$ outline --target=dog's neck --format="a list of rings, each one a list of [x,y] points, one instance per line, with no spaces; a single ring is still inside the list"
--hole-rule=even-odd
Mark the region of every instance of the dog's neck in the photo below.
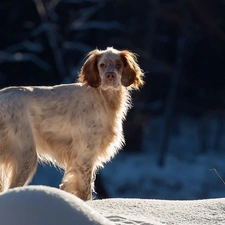
[[[110,108],[116,112],[122,109],[123,113],[126,114],[127,110],[131,107],[130,98],[131,98],[130,95],[129,91],[124,87],[119,88],[121,89],[115,90],[116,89],[101,90],[101,93],[102,95],[105,99],[107,104]]]

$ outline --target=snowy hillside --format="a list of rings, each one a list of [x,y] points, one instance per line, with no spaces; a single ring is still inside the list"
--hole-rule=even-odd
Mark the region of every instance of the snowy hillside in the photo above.
[[[221,225],[225,224],[225,199],[213,199],[193,201],[179,201],[135,199],[114,199],[96,200],[84,202],[73,195],[55,188],[40,186],[27,186],[29,187],[17,188],[0,195],[0,211],[1,225],[63,225],[111,225],[115,224],[122,225],[130,224],[139,225],[161,225],[165,224],[184,225]]]

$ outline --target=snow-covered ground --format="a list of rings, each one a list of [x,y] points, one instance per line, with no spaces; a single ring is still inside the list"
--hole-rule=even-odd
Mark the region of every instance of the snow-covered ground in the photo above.
[[[39,186],[27,186],[29,187],[16,188],[11,190],[6,193],[0,194],[0,211],[1,225],[60,225],[64,224],[69,225],[111,225],[115,224],[122,225],[130,224],[137,225],[161,225],[165,224],[184,225],[221,225],[225,224],[225,198],[214,199],[185,201],[154,200],[148,199],[112,199],[96,200],[84,202],[73,195],[61,190],[54,188]]]
[[[224,211],[225,203],[225,199],[220,198],[218,199],[196,200],[181,201],[141,199],[120,199],[112,199],[98,200],[87,203],[98,212],[105,217],[119,225],[131,224],[136,225],[138,224],[143,225],[174,225],[225,225],[225,209]]]

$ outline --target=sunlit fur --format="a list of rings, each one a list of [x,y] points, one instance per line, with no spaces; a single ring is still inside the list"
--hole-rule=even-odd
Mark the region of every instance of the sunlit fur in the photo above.
[[[130,90],[134,88],[138,89],[143,83],[143,74],[137,63],[135,54],[128,51],[119,51],[113,48],[108,48],[102,51],[96,49],[88,54],[88,58],[84,64],[79,75],[79,79],[80,83],[65,84],[49,87],[11,87],[0,90],[0,191],[7,191],[8,189],[27,184],[32,178],[36,170],[38,158],[42,161],[51,163],[62,168],[65,172],[60,188],[74,194],[84,200],[90,200],[94,189],[94,182],[96,170],[113,157],[124,144],[124,140],[122,128],[122,123],[130,106]]]

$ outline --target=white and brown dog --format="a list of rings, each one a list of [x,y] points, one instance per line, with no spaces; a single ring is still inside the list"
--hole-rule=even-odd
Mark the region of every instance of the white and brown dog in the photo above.
[[[113,157],[122,146],[124,142],[122,123],[130,106],[130,91],[134,88],[138,89],[143,83],[143,73],[137,62],[136,55],[126,50],[120,51],[111,47],[101,51],[96,49],[90,52],[86,61],[81,69],[79,76],[79,83],[65,84],[49,87],[39,86],[21,87],[11,87],[0,90],[0,192],[5,191],[11,188],[26,185],[32,178],[37,168],[38,158],[42,161],[51,163],[65,170],[64,176],[60,188],[75,195],[84,200],[91,199],[93,189],[96,170]]]

